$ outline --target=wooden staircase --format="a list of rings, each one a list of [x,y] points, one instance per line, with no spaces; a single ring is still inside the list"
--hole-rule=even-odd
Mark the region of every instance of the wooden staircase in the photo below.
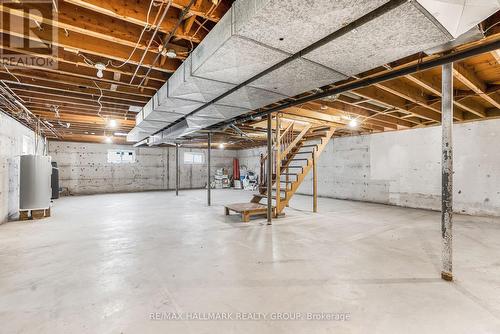
[[[288,124],[288,126],[282,131],[278,118],[276,118],[276,129],[274,139],[272,181],[272,185],[273,215],[276,217],[283,214],[284,209],[288,206],[289,202],[309,172],[313,169],[313,211],[316,212],[317,185],[316,168],[316,162],[330,140],[336,128],[326,127],[311,128],[311,124],[303,125],[302,128],[297,129],[294,122]],[[259,193],[253,195],[251,203],[260,203],[263,199],[267,199],[267,186],[266,182],[267,178],[267,155],[261,155],[260,168],[260,176]]]

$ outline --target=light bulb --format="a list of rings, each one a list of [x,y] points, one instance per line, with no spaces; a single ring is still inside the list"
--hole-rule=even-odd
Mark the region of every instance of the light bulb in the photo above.
[[[95,62],[94,66],[97,70],[97,77],[99,78],[103,78],[103,71],[106,70],[106,65],[100,62],[96,63]]]
[[[169,49],[165,54],[167,57],[172,59],[177,57],[176,51],[173,49]]]
[[[352,128],[354,128],[358,126],[358,123],[356,119],[352,119],[349,123],[349,126]]]
[[[105,136],[105,143],[111,144],[113,142],[111,137],[107,136],[106,138]]]
[[[219,143],[219,148],[222,149],[224,149],[224,145],[222,142],[220,145]]]
[[[118,122],[116,120],[112,119],[111,118],[108,122],[108,126],[111,128],[116,128],[118,126]]]

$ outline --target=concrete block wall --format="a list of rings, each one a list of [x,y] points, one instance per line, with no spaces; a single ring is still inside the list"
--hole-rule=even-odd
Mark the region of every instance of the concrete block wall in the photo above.
[[[17,218],[19,209],[19,173],[20,155],[24,153],[27,154],[35,154],[35,133],[31,130],[0,111],[0,224]],[[41,155],[44,151],[45,145],[43,138],[39,143],[36,153]]]
[[[331,140],[318,161],[318,192],[320,196],[373,202],[408,207],[441,210],[441,126],[359,136],[345,137]],[[489,120],[454,125],[454,211],[467,214],[500,216],[500,150],[497,145],[500,140],[500,120]],[[239,154],[248,165],[257,166],[261,149],[241,150]],[[312,174],[310,172],[299,189],[299,193],[312,195]]]
[[[104,193],[175,189],[175,147],[143,147],[137,148],[127,145],[115,145],[86,143],[49,141],[49,153],[58,164],[60,177],[60,186],[68,190],[70,194],[78,195]],[[207,181],[206,170],[206,164],[192,165],[183,163],[183,153],[188,151],[201,152],[206,155],[206,150],[183,148],[179,148],[180,172],[180,189],[200,188],[205,187]],[[212,149],[212,159],[211,169],[213,175],[217,169],[222,167],[232,169],[233,158],[236,157],[237,151]],[[136,150],[136,162],[128,164],[107,163],[108,149],[121,149]]]

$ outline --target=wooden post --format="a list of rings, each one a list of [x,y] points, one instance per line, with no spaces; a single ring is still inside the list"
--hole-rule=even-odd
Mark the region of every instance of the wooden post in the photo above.
[[[272,115],[269,113],[267,121],[267,180],[267,219],[268,225],[272,225],[272,185],[273,163],[272,157],[273,159],[272,144]]]
[[[312,156],[313,172],[313,212],[317,212],[317,163],[316,152],[313,152]]]
[[[452,266],[452,233],[453,175],[452,131],[453,125],[453,63],[449,63],[442,66],[442,217],[441,221],[442,235],[442,270],[441,275],[442,279],[449,281],[453,281]]]
[[[281,141],[280,137],[281,135],[280,126],[281,128],[280,116],[278,113],[276,116],[276,138],[275,142],[276,150],[276,201],[275,199],[276,207],[276,219],[280,210],[281,192],[280,186],[281,174]]]

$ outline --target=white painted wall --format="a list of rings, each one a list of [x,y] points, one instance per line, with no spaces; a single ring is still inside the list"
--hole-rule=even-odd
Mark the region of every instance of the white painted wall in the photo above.
[[[20,155],[24,153],[27,154],[35,154],[35,133],[31,130],[0,111],[0,224],[13,219],[17,218],[19,209],[19,169]],[[37,154],[42,154],[44,150],[44,140],[39,142]]]
[[[360,136],[339,138],[331,141],[325,149],[318,162],[318,191],[320,196],[366,201],[409,207],[441,210],[441,127],[432,127]],[[454,125],[454,208],[456,212],[471,214],[500,216],[500,119]],[[241,151],[239,155],[250,165],[258,164],[259,149]],[[312,175],[309,174],[299,189],[299,193],[312,194]]]
[[[58,163],[60,179],[60,186],[64,189],[68,189],[70,194],[87,194],[175,189],[175,147],[143,147],[137,148],[127,145],[115,145],[71,142],[63,142],[49,141],[49,153],[54,161]],[[206,164],[198,165],[183,165],[183,152],[188,151],[204,152],[206,158],[206,150],[184,148],[180,148],[180,188],[185,189],[206,187]],[[218,168],[232,168],[233,159],[236,155],[237,151],[212,149],[211,168],[213,175]],[[136,151],[136,162],[131,164],[115,164],[106,162],[108,149],[120,149],[132,149]]]

